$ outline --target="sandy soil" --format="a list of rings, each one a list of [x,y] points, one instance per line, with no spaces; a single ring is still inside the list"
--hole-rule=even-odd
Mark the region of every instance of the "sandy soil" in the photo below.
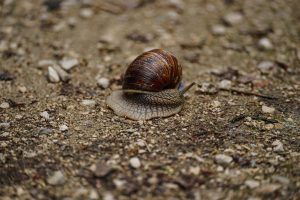
[[[0,199],[102,199],[106,200],[121,199],[281,199],[300,199],[300,23],[300,4],[298,0],[246,0],[242,1],[232,0],[174,0],[160,1],[156,0],[100,1],[85,0],[39,1],[1,0],[0,6]],[[183,67],[183,80],[185,84],[196,82],[197,86],[188,92],[183,110],[175,116],[144,121],[133,121],[116,115],[106,106],[105,98],[112,90],[120,88],[121,76],[130,62],[141,53],[154,48],[162,48],[174,53]],[[54,83],[49,80],[48,67],[61,63],[61,61],[78,63],[67,72],[70,80]],[[110,86],[104,90],[97,83],[98,78],[110,79]]]

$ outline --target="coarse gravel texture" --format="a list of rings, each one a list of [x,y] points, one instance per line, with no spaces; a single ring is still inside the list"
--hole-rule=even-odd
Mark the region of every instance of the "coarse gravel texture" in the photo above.
[[[210,0],[165,0],[92,1],[86,0],[31,0],[27,1],[5,0],[0,2],[0,194],[2,200],[19,199],[102,199],[106,200],[163,199],[256,199],[300,199],[300,2],[296,0]],[[120,89],[122,74],[130,62],[141,53],[155,48],[162,48],[173,53],[183,66],[183,81],[185,85],[194,82],[198,84],[185,95],[186,102],[182,111],[174,116],[143,121],[133,121],[116,115],[107,107],[105,100],[112,90]],[[62,61],[73,64],[68,70],[68,79],[53,84],[48,76],[48,66],[59,65]],[[109,88],[97,86],[99,76],[109,80]]]

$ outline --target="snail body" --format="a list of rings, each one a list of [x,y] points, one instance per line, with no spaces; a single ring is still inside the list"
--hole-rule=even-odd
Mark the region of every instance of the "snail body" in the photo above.
[[[144,53],[137,57],[128,67],[125,73],[122,88],[122,90],[113,91],[107,98],[106,102],[109,107],[113,109],[116,114],[120,116],[125,116],[134,120],[145,120],[157,117],[165,117],[173,115],[177,113],[182,109],[184,101],[183,95],[187,90],[191,88],[193,84],[183,89],[180,88],[180,84],[182,77],[182,68],[175,57],[170,53],[161,49],[155,49]]]

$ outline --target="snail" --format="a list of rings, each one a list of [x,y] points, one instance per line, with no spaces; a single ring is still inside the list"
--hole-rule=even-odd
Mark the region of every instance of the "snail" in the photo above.
[[[127,117],[134,120],[145,120],[158,117],[167,117],[176,114],[182,109],[184,101],[184,93],[190,89],[195,83],[191,84],[184,89],[181,82],[182,76],[182,68],[175,57],[170,52],[160,49],[154,49],[144,53],[137,57],[128,67],[124,75],[122,89],[114,91],[107,97],[106,102],[109,107],[118,115]]]

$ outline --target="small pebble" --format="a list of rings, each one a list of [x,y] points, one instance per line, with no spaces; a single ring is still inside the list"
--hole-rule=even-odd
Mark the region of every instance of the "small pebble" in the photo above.
[[[258,187],[260,184],[258,181],[254,180],[246,180],[245,183],[245,185],[249,187],[251,189]]]
[[[88,106],[95,106],[96,105],[96,101],[95,100],[91,100],[87,99],[88,100],[82,100],[81,105]]]
[[[47,178],[47,180],[48,184],[53,185],[60,185],[64,184],[65,180],[65,178],[62,172],[60,171],[55,171],[52,175]]]
[[[218,83],[218,87],[222,89],[230,89],[232,85],[232,82],[229,80],[223,80]]]
[[[273,147],[273,151],[276,152],[284,152],[283,143],[279,140],[275,140],[272,144]]]
[[[71,76],[59,66],[57,65],[53,65],[54,70],[56,71],[59,76],[61,80],[65,82],[71,79]]]
[[[80,16],[83,18],[87,18],[85,19],[90,18],[92,17],[94,13],[92,9],[86,8],[84,8],[80,10]]]
[[[264,185],[263,185],[256,189],[256,192],[260,194],[265,194],[263,195],[271,194],[276,191],[282,186],[278,184],[266,184]]]
[[[263,50],[271,50],[273,49],[273,45],[269,39],[267,38],[261,38],[258,42],[258,47]]]
[[[2,130],[6,129],[10,127],[10,123],[6,122],[2,122],[4,123],[0,123],[0,130]]]
[[[112,194],[108,192],[103,194],[103,198],[101,199],[106,200],[115,200],[114,196],[112,195],[114,194]]]
[[[224,18],[223,18],[226,24],[233,26],[234,25],[241,23],[243,19],[243,15],[241,13],[237,12],[231,12],[224,16]]]
[[[99,199],[99,196],[97,191],[93,189],[93,190],[90,191],[89,195],[89,199],[91,200],[95,200]]]
[[[40,113],[40,116],[47,120],[51,119],[50,118],[50,116],[48,112],[46,111],[44,111]]]
[[[97,82],[98,86],[102,88],[103,89],[105,89],[109,87],[110,83],[109,79],[103,77],[98,79],[97,78]]]
[[[42,60],[38,61],[38,68],[48,67],[54,65],[55,65],[55,61],[51,60]]]
[[[269,61],[263,61],[259,63],[257,67],[260,71],[265,72],[267,72],[270,71],[273,67],[274,69],[274,65],[275,66],[273,62]]]
[[[6,109],[10,107],[9,103],[5,102],[4,102],[0,104],[0,108],[5,109]]]
[[[131,158],[129,162],[130,162],[131,167],[136,168],[136,169],[141,167],[141,163],[139,159],[140,158],[134,157],[132,158]]]
[[[43,127],[39,129],[38,133],[41,134],[49,134],[53,132],[53,130],[51,129],[45,128]]]
[[[233,158],[232,160],[232,157],[224,154],[219,154],[215,156],[215,159],[216,163],[223,165],[226,165],[232,162]]]
[[[288,185],[290,182],[290,180],[286,177],[278,175],[273,175],[271,179],[275,182],[276,182],[280,183],[284,185]]]
[[[268,113],[273,114],[275,112],[275,108],[271,107],[270,107],[263,105],[262,108],[262,112],[264,113]]]
[[[63,132],[66,131],[68,131],[68,126],[66,125],[61,125],[60,127],[59,125],[59,130]]]
[[[226,33],[226,29],[225,26],[218,24],[219,25],[214,25],[212,28],[212,33],[215,35],[224,35]]]
[[[60,80],[58,73],[54,70],[54,68],[49,66],[48,69],[48,78],[50,82],[55,83],[59,82]]]
[[[28,89],[24,86],[18,86],[18,91],[22,93],[25,93],[27,90]]]
[[[60,61],[60,64],[63,69],[67,71],[71,70],[71,69],[79,64],[79,63],[78,59],[72,58],[70,59],[64,59]]]

